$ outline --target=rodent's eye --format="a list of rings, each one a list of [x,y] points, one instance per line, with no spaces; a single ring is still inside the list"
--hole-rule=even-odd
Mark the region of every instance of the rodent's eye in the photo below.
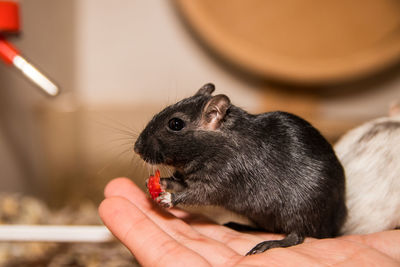
[[[173,119],[169,120],[168,125],[169,128],[174,131],[178,131],[182,130],[185,126],[185,122],[181,119],[177,118],[171,118]]]

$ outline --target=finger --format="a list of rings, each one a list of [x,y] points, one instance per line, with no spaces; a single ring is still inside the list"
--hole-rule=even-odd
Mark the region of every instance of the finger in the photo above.
[[[182,209],[178,208],[173,208],[168,211],[176,217],[179,218],[189,224],[193,223],[194,222],[203,222],[214,223],[214,222],[205,216],[201,214],[193,213],[191,213]]]
[[[147,197],[145,193],[136,186],[131,180],[127,178],[122,177],[120,178],[116,178],[110,181],[106,186],[104,190],[104,194],[106,198],[114,196],[119,196],[123,197],[132,202],[138,203],[139,200],[143,206],[151,206],[151,202],[149,202]]]
[[[239,232],[230,228],[212,223],[202,222],[194,222],[190,225],[200,233],[219,242],[226,244],[240,254],[245,255],[249,250],[262,241],[271,240],[281,239],[283,235],[272,234],[257,232]]]
[[[182,219],[198,232],[214,240],[222,243],[227,245],[233,249],[240,254],[243,255],[252,247],[260,242],[264,241],[267,235],[271,239],[271,235],[266,234],[262,233],[249,233],[249,234],[237,231],[225,226],[220,225],[214,222],[205,216],[201,214],[195,214],[184,211],[177,209],[178,210],[169,211],[177,217]]]
[[[163,229],[168,232],[173,234],[177,232],[179,234],[183,232],[187,233],[194,232],[192,228],[186,223],[158,205],[152,200],[130,180],[127,178],[118,178],[113,180],[106,186],[105,190],[105,194],[106,198],[113,197],[122,197],[128,200],[143,212]],[[185,211],[180,211],[180,215],[185,216],[189,216],[189,214],[184,212]],[[193,236],[193,238],[197,238],[199,236]]]
[[[202,235],[185,222],[158,206],[143,193],[133,182],[126,178],[119,178],[112,181],[106,186],[105,193],[106,197],[125,197],[165,232],[180,243],[205,257],[209,255],[217,255],[219,256],[212,259],[214,264],[222,264],[227,259],[239,256],[235,251],[225,244],[221,243]],[[181,215],[186,213],[180,211]]]
[[[179,218],[191,217],[190,213],[184,211],[176,208],[170,209],[166,213],[166,210],[161,208],[152,200],[129,179],[121,177],[122,178],[116,178],[110,181],[105,188],[104,193],[105,197],[118,196],[123,197],[136,205],[143,210],[152,209],[152,210],[156,209],[158,213],[159,212],[163,212],[165,216],[171,216],[167,214],[170,213]],[[179,216],[174,215],[175,211]]]
[[[190,224],[193,228],[197,230],[203,234],[208,236],[216,240],[226,243],[232,238],[239,237],[243,239],[248,239],[248,241],[259,242],[267,240],[275,240],[282,239],[285,235],[258,231],[240,231],[236,230],[224,225],[224,226],[216,223],[204,215],[202,214],[189,213],[180,209],[173,210],[169,210],[172,214]],[[309,242],[315,239],[312,238],[306,238],[304,242]]]
[[[200,266],[205,265],[209,265],[205,260],[196,253],[180,244],[160,228],[134,205],[126,199],[119,197],[111,197],[106,199],[100,204],[99,213],[104,223],[116,237],[124,243],[142,265],[161,266],[174,266],[178,258],[183,265],[189,265],[195,262]]]
[[[146,196],[144,192],[137,187],[129,178],[116,178],[109,183],[105,189],[105,197],[116,196],[124,197],[136,205],[165,231],[171,234],[172,237],[178,239],[185,233],[185,239],[191,238],[198,239],[202,236],[197,235],[198,232],[206,237],[225,245],[241,255],[245,254],[253,247],[262,241],[280,239],[284,237],[282,235],[263,233],[241,233],[220,225],[214,223],[203,216],[198,215],[194,215],[179,209],[173,209],[168,212],[161,208]],[[163,214],[161,219],[159,214]],[[182,218],[185,222],[181,221]],[[173,215],[177,217],[176,219]]]
[[[191,223],[196,222],[199,224],[205,223],[209,224],[213,224],[211,221],[202,216],[194,215],[179,209],[170,209],[168,213],[157,205],[151,200],[130,180],[126,178],[118,178],[111,181],[105,188],[105,197],[117,196],[124,197],[134,204],[152,219],[161,224],[160,227],[167,225],[168,229],[172,226],[186,232],[194,229],[185,222],[186,221]],[[159,217],[161,213],[164,217]],[[198,236],[194,236],[196,239]]]

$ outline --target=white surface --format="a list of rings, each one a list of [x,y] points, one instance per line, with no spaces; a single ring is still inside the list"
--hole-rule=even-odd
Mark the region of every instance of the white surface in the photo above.
[[[0,241],[31,241],[54,242],[105,242],[113,240],[112,234],[103,226],[74,226],[52,225],[0,225]]]

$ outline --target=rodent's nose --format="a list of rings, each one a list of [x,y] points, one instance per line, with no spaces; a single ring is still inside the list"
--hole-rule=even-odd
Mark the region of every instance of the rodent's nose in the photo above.
[[[134,146],[134,152],[138,154],[139,154],[139,150],[135,144]]]
[[[138,154],[140,154],[140,151],[141,143],[139,139],[135,142],[134,147],[134,152]]]

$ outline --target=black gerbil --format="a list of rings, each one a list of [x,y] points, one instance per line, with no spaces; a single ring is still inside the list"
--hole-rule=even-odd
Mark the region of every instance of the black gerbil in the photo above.
[[[319,238],[332,237],[338,234],[346,216],[346,208],[344,200],[344,171],[331,146],[318,131],[306,121],[294,115],[279,111],[253,115],[231,104],[227,95],[211,95],[215,88],[213,84],[206,84],[194,95],[164,109],[151,120],[136,141],[134,149],[146,162],[153,164],[165,164],[175,167],[176,171],[172,177],[162,179],[162,186],[173,193],[166,192],[156,200],[165,207],[171,207],[178,204],[195,205],[218,205],[245,216],[254,222],[257,226],[271,232],[288,234],[284,239],[262,242],[249,251],[247,255],[259,253],[271,248],[286,247],[302,243],[306,236]]]

